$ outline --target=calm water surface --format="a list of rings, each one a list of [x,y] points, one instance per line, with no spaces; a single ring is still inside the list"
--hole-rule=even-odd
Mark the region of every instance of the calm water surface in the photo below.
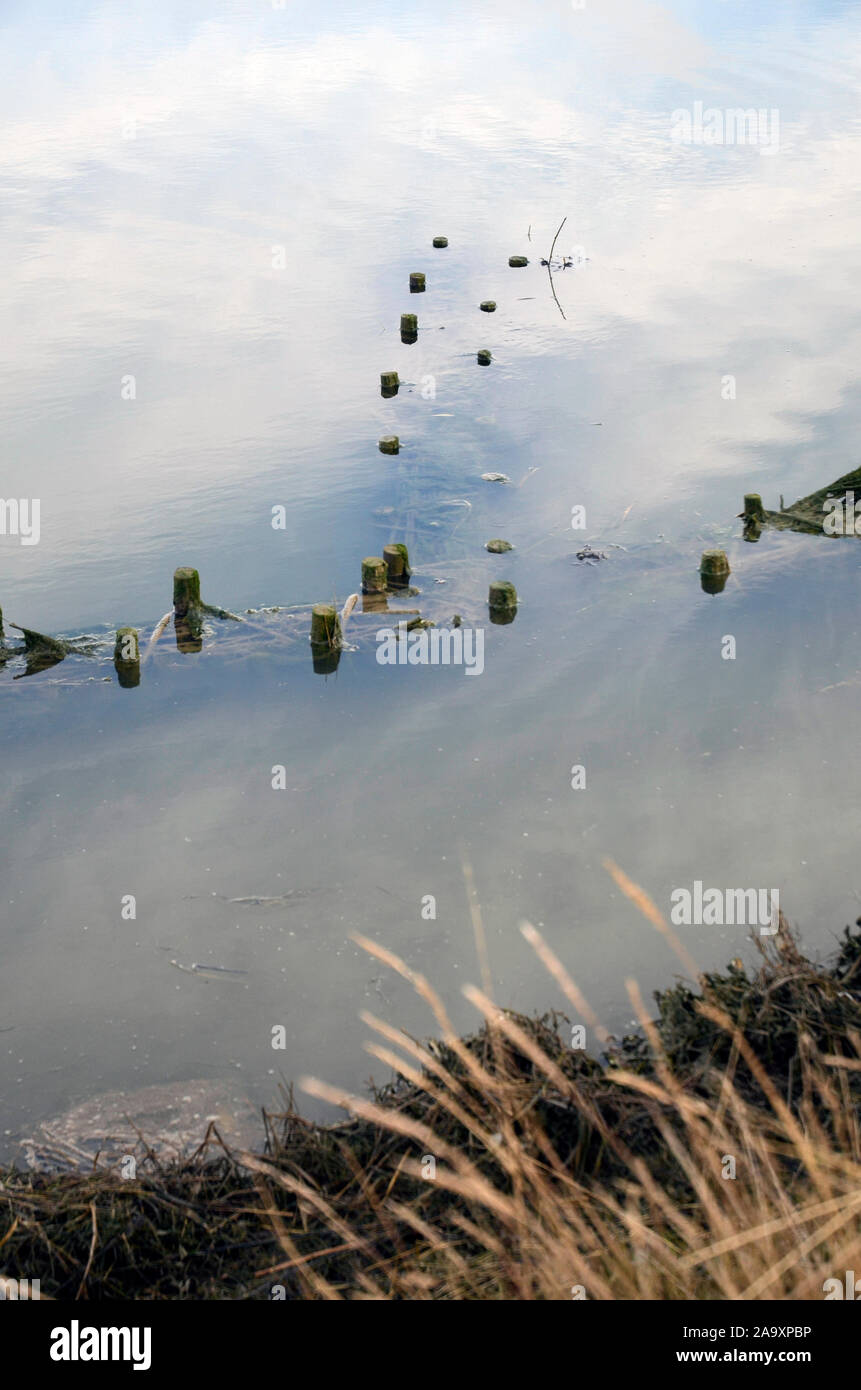
[[[3,770],[0,792],[0,1155],[14,1154],[32,1124],[100,1091],[203,1077],[239,1077],[255,1102],[273,1102],[279,1080],[311,1072],[351,1088],[382,1072],[362,1051],[364,1007],[422,1034],[434,1026],[411,992],[350,940],[356,930],[386,944],[435,981],[460,1029],[475,1021],[459,990],[479,975],[463,866],[472,866],[499,1001],[528,1011],[562,1002],[517,930],[524,915],[539,924],[611,1029],[629,1024],[625,977],[649,990],[670,980],[678,964],[601,866],[610,855],[667,910],[672,889],[694,883],[775,888],[810,949],[824,952],[861,907],[854,741],[860,685],[857,610],[860,546],[782,532],[746,545],[736,516],[746,490],[788,502],[857,466],[861,345],[861,34],[854,4],[695,3],[381,3],[155,0],[149,5],[9,2],[3,6],[0,159],[2,497],[41,499],[40,544],[0,536],[0,599],[7,623],[99,639],[95,651],[28,678],[19,659],[0,670]],[[257,638],[214,622],[199,656],[179,654],[168,630],[134,690],[118,687],[110,659],[113,628],[134,623],[146,638],[170,604],[173,567],[198,566],[207,598],[236,610],[344,599],[359,586],[360,560],[394,539],[408,542],[423,610],[485,627],[485,671],[378,665],[371,618],[357,616],[336,675],[320,676],[285,618]],[[695,104],[779,110],[779,149],[675,144],[671,112]],[[685,941],[703,967],[752,952],[746,928],[688,927]],[[513,579],[522,600],[513,625],[488,625],[484,601],[491,578]],[[721,596],[703,594],[696,571],[702,549],[725,546],[734,572]],[[219,981],[176,972],[171,958],[247,971]],[[551,282],[539,263],[566,217],[556,250],[576,261]],[[226,900],[295,891],[292,905],[263,908]],[[405,384],[394,400],[380,398],[379,372],[393,368]],[[400,343],[399,315],[419,312],[419,342]],[[494,535],[516,545],[508,557],[484,552]],[[397,458],[376,449],[385,433],[401,435]],[[412,270],[427,272],[427,293],[407,293]],[[287,1051],[269,1045],[276,1024],[287,1027]],[[586,789],[571,790],[573,765],[586,768]],[[273,766],[286,768],[286,790],[271,789]],[[736,638],[736,660],[721,659],[724,635]],[[436,920],[422,919],[423,896],[436,897]],[[607,559],[577,561],[586,541]]]

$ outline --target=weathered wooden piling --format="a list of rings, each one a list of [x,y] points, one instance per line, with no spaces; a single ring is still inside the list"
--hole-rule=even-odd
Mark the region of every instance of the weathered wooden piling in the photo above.
[[[444,236],[435,236],[433,239],[433,246],[438,249],[446,248],[448,245],[448,238]]]
[[[420,293],[425,291],[426,287],[426,273],[416,272],[410,274],[409,283],[411,293]]]
[[[394,455],[399,452],[400,442],[398,435],[385,436],[380,438],[378,445],[380,452],[390,455]]]
[[[326,604],[317,604],[312,607],[310,637],[312,647],[317,647],[332,650],[340,647],[342,638],[341,624],[339,615],[334,605]]]
[[[761,495],[752,493],[744,495],[744,507],[743,516],[746,521],[754,521],[761,522],[765,520],[765,510],[762,501]]]
[[[494,613],[517,611],[518,597],[514,584],[508,581],[494,581],[490,584],[488,602],[492,617]]]
[[[177,617],[185,617],[190,610],[198,610],[201,606],[201,593],[199,572],[191,567],[183,566],[176,569],[174,573],[174,591],[173,596],[174,612]]]
[[[491,364],[492,360],[492,354],[490,350],[484,349],[477,351],[477,361],[479,365],[487,366]]]
[[[380,373],[381,391],[381,395],[385,398],[393,396],[397,394],[399,389],[400,383],[397,371],[388,371]]]
[[[400,329],[401,341],[405,343],[413,343],[417,340],[418,334],[418,318],[416,314],[412,313],[402,313],[400,323]]]
[[[385,593],[388,586],[388,572],[386,562],[382,557],[366,557],[362,562],[362,592],[366,594],[374,594]]]
[[[391,544],[384,547],[383,556],[387,571],[387,582],[390,587],[405,587],[409,584],[410,573],[407,546],[401,544]]]
[[[724,589],[730,570],[729,562],[725,552],[720,549],[711,549],[703,553],[700,565],[701,584],[703,591],[712,594],[720,593]]]
[[[521,255],[513,255],[509,257],[509,266],[513,268],[522,268],[528,266],[528,258]]]
[[[114,664],[120,686],[124,688],[136,688],[140,683],[140,666],[139,635],[136,629],[129,627],[117,628],[114,655]]]
[[[1,606],[0,609],[0,649],[5,648],[5,636],[3,622],[3,611]]]
[[[479,307],[483,312],[490,313],[495,312],[497,305],[495,301],[489,300],[482,301]]]

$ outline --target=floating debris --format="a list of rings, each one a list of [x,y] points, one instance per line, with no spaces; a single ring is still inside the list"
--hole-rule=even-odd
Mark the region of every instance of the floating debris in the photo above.
[[[183,964],[174,958],[168,964],[186,973],[193,973],[205,978],[209,976],[244,976],[248,974],[248,970],[235,969],[199,963],[188,965]]]
[[[481,475],[482,480],[492,482],[507,484],[511,481],[509,477],[503,473],[493,472],[486,472]]]
[[[590,563],[597,563],[608,558],[605,553],[596,551],[588,543],[575,554],[578,561]]]

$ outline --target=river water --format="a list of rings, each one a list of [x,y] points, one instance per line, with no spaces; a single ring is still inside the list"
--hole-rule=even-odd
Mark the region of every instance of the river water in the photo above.
[[[12,1156],[35,1123],[103,1091],[230,1077],[258,1104],[274,1103],[278,1083],[310,1072],[353,1089],[387,1073],[362,1051],[364,1008],[423,1035],[435,1026],[412,992],[351,939],[357,931],[399,953],[438,986],[458,1029],[476,1022],[460,987],[481,977],[467,889],[480,904],[496,999],[528,1012],[563,1002],[518,930],[523,918],[536,922],[611,1030],[629,1026],[628,976],[646,992],[670,981],[680,964],[607,874],[609,856],[667,912],[677,887],[773,888],[810,951],[825,952],[861,908],[853,742],[861,680],[856,619],[861,545],[781,531],[745,543],[737,517],[745,491],[789,502],[858,465],[861,253],[861,37],[853,4],[535,3],[154,0],[150,5],[9,2],[3,7],[0,160],[2,498],[40,500],[39,543],[0,534],[0,599],[6,623],[95,641],[91,652],[29,676],[20,657],[1,668],[0,1156]],[[336,672],[316,672],[304,636],[311,602],[342,602],[360,586],[361,559],[406,541],[419,594],[399,605],[482,630],[485,668],[379,664],[375,617],[356,611]],[[171,573],[185,563],[200,569],[205,598],[238,612],[283,604],[292,614],[259,615],[253,631],[213,619],[198,654],[179,652],[169,627],[131,689],[119,686],[111,660],[114,628],[131,623],[146,641],[171,602]],[[687,926],[679,933],[703,968],[754,953],[748,926]],[[697,139],[697,111],[761,110],[757,141]],[[488,583],[514,582],[521,602],[512,624],[488,623]],[[702,592],[698,558],[718,545],[733,568],[722,594]],[[564,218],[555,254],[572,262],[551,277],[541,265]],[[419,313],[418,342],[400,342],[401,313]],[[383,399],[378,374],[398,370],[399,395]],[[171,961],[246,973],[180,973]],[[395,432],[402,451],[385,457],[376,441]],[[693,118],[691,142],[678,138],[680,109]],[[490,537],[510,540],[511,554],[487,554]],[[412,271],[428,276],[424,295],[408,293]]]

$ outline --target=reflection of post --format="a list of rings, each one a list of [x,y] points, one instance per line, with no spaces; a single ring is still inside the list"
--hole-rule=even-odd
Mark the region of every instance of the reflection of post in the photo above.
[[[202,649],[202,619],[200,581],[199,572],[191,567],[184,566],[176,569],[174,576],[174,623],[177,649],[184,654],[199,653]]]
[[[134,688],[140,684],[140,660],[138,634],[136,629],[129,627],[117,628],[114,656],[114,663],[119,685],[124,688]]]

